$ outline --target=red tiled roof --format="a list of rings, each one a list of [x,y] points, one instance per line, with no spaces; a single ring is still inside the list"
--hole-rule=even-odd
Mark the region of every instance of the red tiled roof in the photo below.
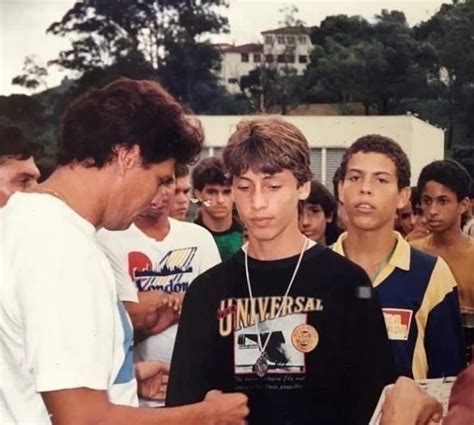
[[[269,30],[261,32],[262,35],[273,34],[298,35],[305,34],[310,35],[312,30],[312,27],[299,26],[286,26],[288,27],[283,27],[271,30]]]
[[[248,43],[250,44],[239,45],[241,46],[229,45],[216,45],[216,47],[220,49],[222,53],[263,53],[263,46],[260,44],[252,43]]]

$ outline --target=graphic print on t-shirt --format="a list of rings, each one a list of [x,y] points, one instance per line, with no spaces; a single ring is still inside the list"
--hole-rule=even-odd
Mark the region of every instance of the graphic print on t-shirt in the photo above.
[[[223,338],[233,333],[234,357],[234,371],[235,375],[252,373],[252,369],[261,354],[258,339],[260,333],[261,345],[265,346],[265,341],[269,338],[265,351],[268,362],[268,374],[301,374],[305,372],[305,354],[317,348],[319,337],[317,330],[307,323],[307,314],[311,312],[323,311],[323,303],[321,299],[311,297],[275,296],[262,296],[264,297],[227,299],[221,300],[217,314],[217,318],[219,322],[219,333]]]
[[[167,292],[184,292],[188,289],[193,271],[192,263],[198,247],[190,247],[180,249],[172,250],[162,257],[158,263],[154,263],[144,252],[134,251],[128,253],[128,265],[129,275],[135,283],[139,291],[146,291],[161,290]]]
[[[288,374],[297,374],[305,372],[305,356],[303,352],[298,350],[292,342],[292,336],[294,329],[303,324],[306,324],[307,318],[307,314],[303,313],[301,314],[296,314],[265,321],[261,323],[242,328],[234,333],[234,369],[235,374],[245,374],[252,373],[254,365],[260,355],[260,348],[258,342],[257,326],[260,336],[262,345],[265,345],[266,340],[270,338],[266,346],[265,351],[268,362],[268,374],[275,374],[281,373]]]

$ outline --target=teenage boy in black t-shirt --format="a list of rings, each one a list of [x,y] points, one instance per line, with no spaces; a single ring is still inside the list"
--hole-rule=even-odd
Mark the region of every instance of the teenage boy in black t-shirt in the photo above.
[[[393,364],[381,310],[373,295],[369,279],[362,269],[323,246],[310,241],[298,229],[298,202],[307,198],[310,190],[309,148],[306,139],[296,127],[277,117],[240,122],[223,153],[225,164],[231,175],[236,205],[240,216],[248,230],[248,244],[228,261],[215,267],[197,278],[186,295],[172,362],[167,404],[173,406],[200,400],[209,388],[216,388],[225,392],[239,390],[249,396],[249,425],[317,425],[367,424],[383,386],[393,380]]]

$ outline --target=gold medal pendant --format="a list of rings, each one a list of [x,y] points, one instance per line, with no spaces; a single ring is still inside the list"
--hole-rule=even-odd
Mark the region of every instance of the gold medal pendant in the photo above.
[[[254,372],[261,378],[265,376],[267,374],[268,370],[268,364],[267,357],[265,353],[261,353],[261,354],[258,358],[253,366],[253,372]]]

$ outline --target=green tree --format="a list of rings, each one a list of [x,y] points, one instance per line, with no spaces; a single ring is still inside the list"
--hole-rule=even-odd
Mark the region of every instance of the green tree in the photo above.
[[[205,39],[209,34],[227,31],[227,19],[219,15],[220,7],[226,4],[221,0],[208,0],[200,2],[189,0],[174,1],[154,0],[83,0],[75,3],[59,22],[55,22],[48,28],[48,32],[61,36],[67,36],[73,39],[71,48],[60,53],[59,57],[48,63],[78,72],[83,76],[82,82],[91,81],[103,82],[104,74],[113,75],[127,62],[129,66],[128,73],[134,68],[140,69],[139,74],[145,74],[150,78],[158,79],[181,100],[191,105],[205,108],[206,99],[196,98],[199,94],[219,91],[223,94],[223,89],[218,86],[216,72],[220,65],[220,56],[216,49]]]
[[[38,64],[36,57],[31,55],[26,57],[24,61],[23,70],[23,74],[17,76],[12,79],[12,84],[22,86],[33,91],[39,88],[46,89],[48,88],[46,78],[48,76],[48,72],[46,67],[42,65]]]
[[[474,0],[467,0],[463,1],[455,1],[451,4],[443,4],[438,12],[427,21],[422,23],[415,28],[416,35],[419,40],[426,41],[434,45],[438,53],[437,67],[445,87],[440,93],[440,97],[447,105],[447,147],[451,148],[458,144],[474,143],[474,110],[472,100],[474,80]]]
[[[315,45],[306,74],[306,81],[309,99],[322,91],[333,93],[336,100],[343,103],[350,101],[363,102],[367,115],[372,105],[376,106],[378,113],[387,114],[395,111],[406,96],[411,96],[426,87],[436,58],[435,51],[429,43],[417,41],[402,12],[383,10],[381,14],[377,15],[373,24],[360,17],[349,17],[341,15],[326,18],[319,28],[314,29],[312,39]]]

